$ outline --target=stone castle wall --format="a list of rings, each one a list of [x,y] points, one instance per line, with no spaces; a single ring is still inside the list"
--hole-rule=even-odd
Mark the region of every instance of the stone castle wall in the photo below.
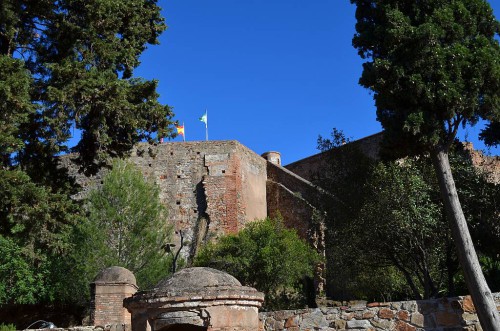
[[[260,313],[260,331],[268,331],[281,330],[285,331],[320,330],[326,331],[359,329],[364,330],[419,331],[417,330],[436,331],[446,330],[451,331],[477,331],[481,330],[475,309],[470,296],[462,297],[447,298],[428,300],[379,303],[353,302],[344,306],[269,312]],[[500,312],[500,293],[495,293],[494,297]]]
[[[493,183],[500,184],[500,156],[489,156],[480,151],[476,150],[475,151],[472,143],[464,143],[464,146],[467,151],[469,151],[473,165],[477,168],[484,172],[487,178]]]
[[[286,165],[285,168],[305,179],[312,182],[316,182],[321,179],[322,174],[324,174],[324,170],[329,168],[329,160],[333,157],[331,151],[327,151],[325,152],[319,153]],[[370,158],[375,159],[379,159],[380,144],[382,141],[383,135],[382,133],[378,133],[355,141],[349,143],[349,145],[359,149],[362,153]]]
[[[273,216],[279,213],[283,218],[287,227],[296,229],[299,235],[305,240],[310,240],[314,215],[316,211],[321,213],[324,209],[322,205],[331,197],[327,192],[283,167],[274,164],[269,162],[267,165],[267,173],[268,177],[267,186],[267,205],[268,215]]]
[[[303,178],[313,182],[320,182],[324,169],[328,169],[328,162],[333,157],[331,151],[319,153],[284,166],[289,170]],[[480,151],[474,149],[473,144],[469,142],[464,144],[465,149],[469,152],[473,165],[479,170],[484,172],[489,180],[494,183],[500,184],[500,156],[489,156]],[[372,159],[379,159],[380,145],[383,138],[383,132],[375,134],[349,143],[350,146],[357,148],[366,156]]]
[[[191,243],[183,252],[184,257],[193,256],[197,248],[203,241],[216,238],[222,234],[234,233],[242,229],[246,223],[267,217],[266,190],[266,160],[253,152],[236,141],[199,141],[197,142],[178,142],[153,145],[145,143],[137,144],[128,159],[139,168],[145,177],[153,179],[160,187],[160,200],[167,206],[169,223],[174,225],[175,231],[182,231],[185,240]],[[78,172],[69,155],[62,159],[62,165],[68,168],[70,173],[83,188],[78,197],[84,196],[88,190],[102,181],[102,172],[92,177],[86,177]],[[180,236],[174,236],[174,243],[179,245]]]

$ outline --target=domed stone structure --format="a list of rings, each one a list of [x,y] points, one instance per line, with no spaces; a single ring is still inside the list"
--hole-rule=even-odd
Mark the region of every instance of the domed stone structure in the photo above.
[[[127,269],[122,267],[116,266],[112,266],[101,271],[94,279],[94,283],[115,283],[113,284],[122,283],[136,285],[136,279],[133,273]]]
[[[258,309],[264,300],[264,295],[253,288],[242,286],[238,280],[229,274],[210,268],[195,267],[183,269],[172,276],[161,281],[152,290],[139,292],[130,298],[124,300],[124,305],[132,315],[132,331],[212,330],[250,331],[259,330]]]
[[[131,325],[131,315],[123,306],[123,300],[128,297],[132,296],[137,290],[136,279],[132,272],[125,268],[116,266],[112,266],[101,271],[95,278],[93,283],[91,283],[91,300],[90,321],[91,325],[98,325],[103,326],[109,324],[122,324]]]

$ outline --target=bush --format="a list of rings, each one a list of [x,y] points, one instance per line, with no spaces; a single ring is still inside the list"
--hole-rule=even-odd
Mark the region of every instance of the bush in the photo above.
[[[237,234],[224,236],[216,243],[206,245],[195,258],[195,265],[210,267],[225,271],[234,276],[244,285],[254,287],[266,294],[265,309],[287,309],[303,307],[306,299],[307,279],[311,280],[315,265],[321,261],[320,257],[309,245],[299,238],[296,232],[285,228],[282,221],[267,218],[263,220],[253,222]]]
[[[16,331],[16,328],[14,324],[5,324],[1,323],[0,326],[0,331]]]

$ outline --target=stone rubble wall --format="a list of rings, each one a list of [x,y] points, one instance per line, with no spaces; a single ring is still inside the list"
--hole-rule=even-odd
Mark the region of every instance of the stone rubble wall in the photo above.
[[[316,330],[327,331],[350,330],[425,331],[482,331],[470,296],[414,301],[378,303],[367,303],[363,301],[352,302],[345,306],[268,312],[259,313],[261,331],[271,331],[278,330],[289,331]],[[500,311],[500,293],[495,293],[494,298]]]

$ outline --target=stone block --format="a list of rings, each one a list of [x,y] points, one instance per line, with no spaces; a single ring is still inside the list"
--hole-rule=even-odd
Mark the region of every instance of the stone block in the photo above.
[[[464,297],[462,301],[462,308],[464,312],[472,313],[476,313],[475,307],[471,297],[472,296],[468,295]]]
[[[379,329],[386,330],[392,330],[392,328],[394,324],[391,320],[381,319],[377,320],[372,320],[371,323],[373,326]]]
[[[378,314],[379,318],[384,319],[390,319],[394,318],[395,315],[393,311],[389,308],[383,308],[379,310]]]
[[[374,312],[372,311],[364,311],[362,314],[362,319],[370,319],[376,316]]]
[[[401,303],[401,309],[406,310],[410,312],[414,312],[417,311],[418,307],[417,302],[415,301],[405,301]]]
[[[354,301],[350,301],[348,302],[348,306],[352,309],[362,309],[366,308],[367,301],[361,300],[356,300]]]
[[[295,327],[298,326],[298,316],[291,316],[286,319],[284,324],[285,328]]]
[[[401,310],[397,312],[396,316],[399,320],[406,321],[410,321],[410,313],[406,310]]]
[[[325,317],[321,312],[320,310],[315,310],[310,313],[302,315],[302,321],[300,322],[301,328],[308,328],[312,329],[321,327],[325,327],[329,326],[329,324]]]
[[[462,313],[462,318],[468,326],[469,324],[475,323],[479,321],[478,316],[475,314],[468,313],[464,313],[463,315]]]
[[[347,324],[347,321],[343,320],[337,320],[332,323],[329,325],[337,329],[345,329]]]
[[[367,320],[350,320],[352,321],[347,321],[347,325],[348,329],[367,329],[372,327],[372,324]]]
[[[349,313],[343,312],[341,316],[342,319],[346,320],[350,320],[354,318],[354,313]]]
[[[426,323],[425,322],[425,318],[423,314],[419,313],[412,313],[410,318],[410,322],[415,325],[419,327],[424,327]]]
[[[403,321],[397,321],[395,325],[395,331],[416,331],[416,327],[409,324]]]
[[[456,313],[454,313],[443,311],[439,311],[434,314],[437,326],[455,326],[460,325],[460,320],[461,320],[460,316]]]

